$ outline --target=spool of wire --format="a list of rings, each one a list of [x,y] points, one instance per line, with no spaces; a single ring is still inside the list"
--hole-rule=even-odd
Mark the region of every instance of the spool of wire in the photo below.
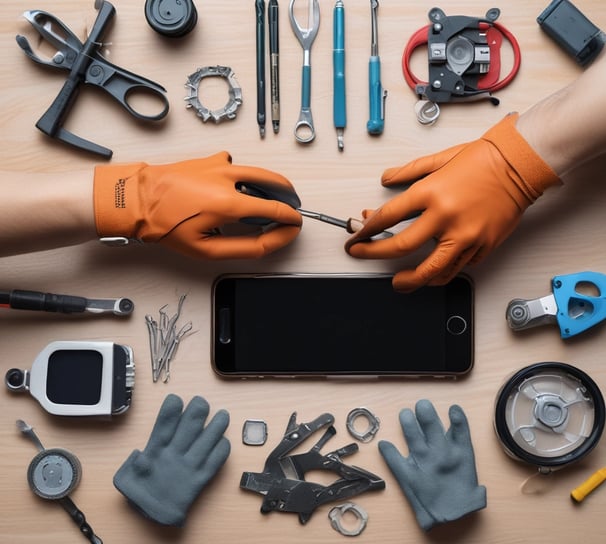
[[[603,397],[597,385],[586,373],[571,365],[557,362],[542,362],[524,368],[515,373],[500,389],[495,404],[495,431],[506,453],[514,458],[536,466],[541,473],[547,473],[579,460],[588,454],[598,443],[603,431],[605,422],[605,406]]]

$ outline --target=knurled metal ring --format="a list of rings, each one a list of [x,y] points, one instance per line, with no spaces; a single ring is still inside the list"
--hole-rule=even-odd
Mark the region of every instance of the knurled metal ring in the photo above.
[[[242,103],[242,90],[236,79],[233,71],[230,67],[222,66],[208,66],[199,69],[188,77],[185,87],[189,90],[189,96],[185,97],[187,103],[186,107],[195,109],[197,115],[205,122],[212,118],[217,123],[227,119],[233,120],[236,116],[237,110]],[[220,77],[225,78],[229,87],[228,91],[229,97],[224,107],[215,110],[211,110],[203,105],[199,99],[199,88],[201,80],[207,77]]]
[[[366,408],[362,407],[353,409],[348,415],[346,424],[349,433],[356,439],[362,442],[369,442],[375,436],[379,429],[380,425],[380,420]],[[367,428],[361,432],[355,429],[355,421],[359,418],[365,418],[368,422]]]
[[[332,527],[341,534],[345,536],[359,536],[366,527],[368,520],[368,515],[366,511],[359,506],[351,502],[350,502],[335,506],[331,509],[328,514]],[[353,529],[347,529],[343,526],[342,521],[343,516],[348,512],[352,513],[357,518],[359,522],[358,526]]]

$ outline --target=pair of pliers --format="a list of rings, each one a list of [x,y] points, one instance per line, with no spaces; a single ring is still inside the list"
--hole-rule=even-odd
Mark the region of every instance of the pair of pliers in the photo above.
[[[96,20],[84,44],[63,22],[51,14],[41,10],[26,11],[23,15],[46,42],[58,49],[50,60],[46,60],[35,53],[26,37],[17,34],[16,39],[19,46],[29,58],[40,64],[71,72],[55,100],[35,126],[44,133],[81,149],[101,155],[106,158],[111,157],[113,151],[79,137],[62,128],[62,124],[77,96],[79,85],[83,83],[97,86],[109,94],[123,106],[131,115],[142,120],[160,120],[168,114],[169,105],[165,89],[156,83],[121,68],[104,59],[98,50],[103,43],[102,37],[115,13],[115,8],[110,2],[102,1]],[[161,111],[154,115],[146,115],[134,109],[129,102],[135,93],[148,95],[161,103]]]
[[[512,330],[521,330],[545,324],[555,323],[559,325],[561,337],[568,338],[580,333],[594,326],[606,318],[606,275],[590,271],[552,277],[552,294],[534,299],[512,299],[508,305],[506,312],[506,318]],[[591,291],[594,295],[583,291]]]

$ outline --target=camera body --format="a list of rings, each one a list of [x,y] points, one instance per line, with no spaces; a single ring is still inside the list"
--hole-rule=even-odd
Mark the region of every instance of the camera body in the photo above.
[[[135,369],[133,352],[130,347],[111,342],[95,341],[57,341],[49,344],[39,353],[32,365],[31,370],[11,369],[6,373],[5,382],[9,390],[19,392],[28,391],[50,414],[68,416],[109,416],[123,413],[130,407],[134,382]]]

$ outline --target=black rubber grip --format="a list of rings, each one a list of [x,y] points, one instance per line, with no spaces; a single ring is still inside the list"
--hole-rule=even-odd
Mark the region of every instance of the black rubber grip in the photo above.
[[[70,313],[84,312],[87,305],[87,299],[83,297],[46,293],[23,290],[14,290],[10,292],[9,303],[10,307],[15,309],[34,310],[53,312]]]

